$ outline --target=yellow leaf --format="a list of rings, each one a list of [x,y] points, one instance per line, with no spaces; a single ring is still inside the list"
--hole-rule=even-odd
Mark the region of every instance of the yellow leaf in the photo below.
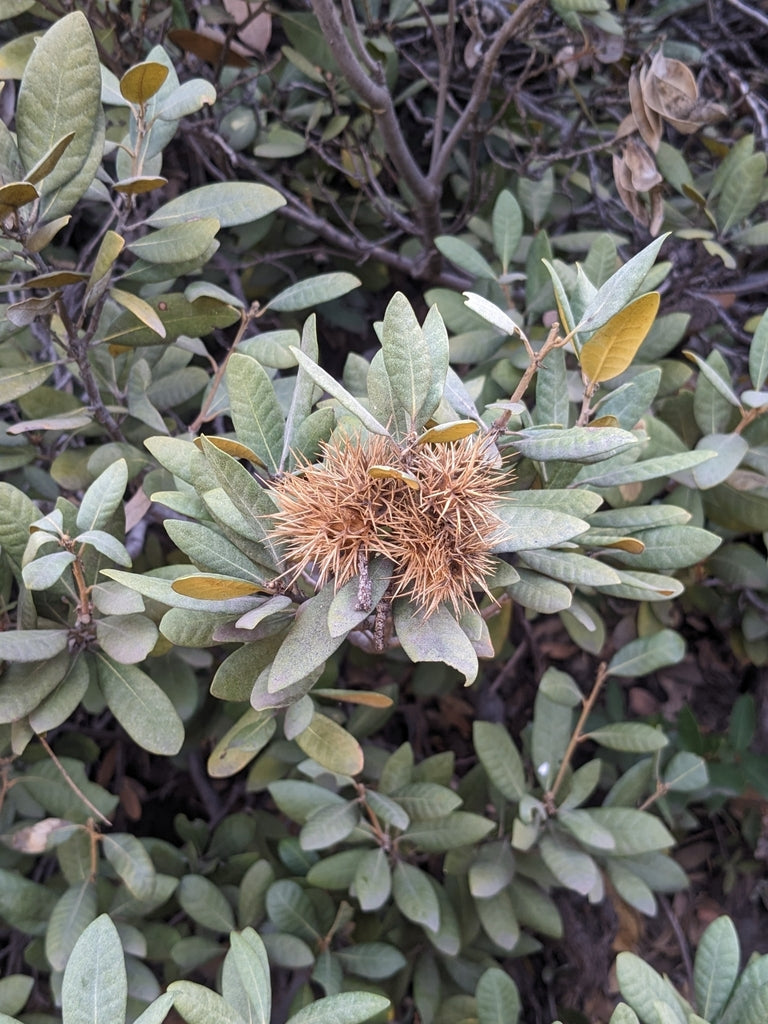
[[[113,187],[116,191],[127,194],[142,194],[156,189],[162,187],[168,183],[168,179],[161,176],[136,176],[123,179],[115,183]]]
[[[312,690],[312,696],[317,698],[362,705],[377,708],[390,708],[393,704],[392,698],[383,693],[367,691],[358,691],[330,688],[317,688]]]
[[[629,367],[652,324],[658,310],[660,299],[659,292],[651,292],[637,298],[617,313],[595,332],[582,348],[580,358],[582,371],[591,382],[598,383],[610,380],[620,375]]]
[[[191,575],[174,580],[172,584],[173,591],[187,597],[213,601],[224,601],[261,592],[267,592],[263,587],[245,580],[203,575]]]
[[[0,187],[0,212],[3,216],[7,212],[17,209],[33,201],[39,197],[38,193],[34,185],[27,182],[13,182]]]
[[[590,421],[589,426],[592,427],[617,427],[620,425],[618,419],[612,415],[605,415]]]
[[[34,185],[48,175],[55,168],[64,152],[75,137],[76,132],[69,132],[60,139],[37,163],[27,174],[25,180]]]
[[[431,443],[446,443],[464,438],[478,431],[479,427],[477,423],[470,420],[459,420],[436,425],[428,429],[416,439],[418,444]]]
[[[121,289],[111,288],[110,294],[114,301],[128,310],[147,327],[162,338],[166,338],[166,330],[160,318],[149,303],[137,296]]]
[[[203,449],[203,437],[216,448],[237,459],[245,459],[263,468],[267,468],[264,462],[250,448],[238,441],[229,438],[213,437],[202,435],[194,440],[194,444],[201,450]]]
[[[72,215],[68,214],[42,225],[32,232],[27,238],[26,249],[32,252],[39,252],[48,245],[59,231],[68,224]]]
[[[120,91],[123,97],[131,103],[142,104],[155,95],[167,78],[169,70],[165,65],[155,62],[148,61],[139,64],[129,69],[123,76],[120,82]]]
[[[645,549],[645,543],[634,538],[621,538],[609,544],[600,545],[606,547],[619,549],[632,554],[641,554]]]
[[[70,271],[54,271],[33,277],[24,282],[25,287],[38,288],[47,288],[54,289],[69,285],[84,282],[87,278],[86,274]]]
[[[375,465],[368,468],[368,475],[374,478],[389,478],[398,479],[412,489],[420,490],[420,484],[417,478],[413,475],[400,470],[394,467],[383,465]]]

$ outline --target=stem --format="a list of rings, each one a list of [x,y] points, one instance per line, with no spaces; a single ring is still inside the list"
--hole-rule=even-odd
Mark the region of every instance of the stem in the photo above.
[[[491,84],[494,71],[504,48],[514,35],[524,30],[539,14],[545,5],[544,0],[522,0],[498,32],[486,53],[474,81],[473,88],[466,106],[446,138],[436,159],[432,165],[429,178],[434,182],[441,181],[446,171],[447,165],[453,151],[475,117],[480,107],[487,97]]]
[[[79,788],[63,766],[42,734],[36,734],[39,741],[46,751],[48,755],[61,773],[66,783],[75,793],[95,816],[107,825],[111,827],[112,823],[99,810],[85,795]]]
[[[554,322],[544,344],[538,353],[533,353],[525,337],[523,340],[527,350],[532,353],[532,361],[526,369],[518,385],[509,401],[513,403],[519,402],[525,393],[533,377],[550,351],[566,344],[570,339],[570,334],[563,338],[559,336],[559,324]],[[496,438],[504,431],[512,415],[512,410],[507,410],[496,419],[489,430]]]
[[[606,663],[601,663],[591,692],[583,702],[582,710],[553,784],[545,796],[544,801],[548,808],[555,806],[557,795],[561,787],[578,744],[584,740],[585,736],[582,730],[594,706],[603,685],[608,675]]]
[[[197,433],[202,425],[208,418],[210,409],[217,391],[221,383],[231,355],[243,337],[246,330],[258,315],[260,307],[258,303],[253,303],[249,309],[242,311],[240,324],[236,335],[225,357],[217,369],[212,380],[210,388],[198,415],[189,427],[189,433]]]

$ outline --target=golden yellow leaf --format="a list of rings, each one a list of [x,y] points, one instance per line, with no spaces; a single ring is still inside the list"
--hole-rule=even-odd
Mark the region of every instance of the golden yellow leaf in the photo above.
[[[156,94],[167,78],[169,70],[165,65],[151,61],[141,63],[129,69],[123,76],[120,82],[120,91],[123,97],[131,103],[142,104]]]
[[[166,331],[162,321],[151,305],[143,299],[129,292],[114,287],[110,289],[110,294],[114,301],[129,311],[138,319],[162,338],[166,338]]]
[[[617,427],[620,425],[618,419],[613,415],[605,415],[590,421],[589,426],[592,427]]]
[[[113,187],[117,192],[128,194],[142,194],[156,189],[162,187],[168,183],[167,178],[160,176],[136,176],[123,179],[115,183]]]
[[[80,283],[88,279],[86,274],[72,271],[53,271],[53,272],[42,274],[24,281],[25,287],[40,288],[48,288],[53,289],[72,284]]]
[[[240,442],[233,439],[226,438],[205,436],[205,439],[211,443],[214,447],[237,459],[245,459],[263,468],[267,468],[264,462],[248,447]],[[203,436],[194,439],[194,443],[201,451],[203,447]]]
[[[619,549],[632,554],[641,554],[645,549],[645,543],[634,538],[621,538],[609,544],[601,545],[606,547]]]
[[[0,187],[0,213],[4,216],[6,213],[19,208],[33,201],[39,197],[36,189],[33,184],[26,182],[13,182]]]
[[[266,592],[263,587],[245,580],[202,575],[191,575],[174,580],[172,584],[173,591],[187,597],[213,601],[224,601],[261,592]]]
[[[367,706],[377,708],[387,708],[392,706],[393,700],[385,694],[377,692],[365,691],[358,691],[330,688],[320,688],[312,690],[312,696],[318,698]]]
[[[469,420],[460,420],[435,425],[428,429],[418,437],[417,443],[421,444],[428,443],[446,443],[464,438],[478,431],[479,427],[476,422]]]
[[[631,302],[601,326],[583,346],[580,355],[581,368],[585,376],[593,383],[608,381],[620,375],[629,367],[652,324],[658,310],[660,299],[659,293],[654,291],[641,296]]]
[[[412,489],[420,490],[420,484],[417,478],[411,474],[390,466],[384,465],[375,465],[368,468],[368,475],[374,478],[389,478],[398,479]]]

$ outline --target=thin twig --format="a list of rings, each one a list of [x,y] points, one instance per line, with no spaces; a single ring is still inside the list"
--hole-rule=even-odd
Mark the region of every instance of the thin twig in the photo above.
[[[554,806],[558,792],[563,782],[578,744],[583,741],[584,737],[582,730],[596,702],[597,698],[608,675],[606,663],[602,663],[599,667],[593,688],[588,696],[583,702],[581,713],[564,755],[554,782],[545,798],[545,803],[549,806]]]
[[[108,826],[112,827],[112,822],[102,814],[99,810],[85,795],[80,789],[68,773],[42,734],[37,734],[37,738],[46,751],[48,755],[62,775],[66,783],[82,801],[92,813]]]

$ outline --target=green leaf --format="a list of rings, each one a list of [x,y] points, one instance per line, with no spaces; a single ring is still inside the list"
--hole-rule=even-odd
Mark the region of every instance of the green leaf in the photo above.
[[[154,891],[156,872],[152,861],[141,841],[131,834],[109,833],[102,837],[102,848],[107,859],[133,896],[138,900],[142,901],[150,899]]]
[[[203,186],[184,193],[161,207],[147,218],[147,223],[153,227],[163,227],[185,223],[190,220],[209,217],[217,218],[222,228],[251,223],[268,215],[283,206],[286,201],[275,189],[262,184],[247,182],[222,182]]]
[[[33,391],[44,383],[51,376],[55,363],[44,363],[40,364],[15,366],[4,370],[0,375],[0,403],[5,405]]]
[[[475,908],[484,930],[494,943],[506,952],[513,952],[520,938],[520,927],[514,913],[508,891],[503,890],[491,899],[475,899]]]
[[[257,932],[248,926],[241,933],[235,932],[230,933],[230,948],[225,958],[222,970],[222,994],[229,1004],[238,1010],[241,1016],[252,1024],[270,1024],[272,998],[270,968],[264,944]]]
[[[209,250],[211,243],[220,229],[220,221],[214,217],[191,220],[164,228],[146,235],[127,246],[128,251],[138,258],[152,264],[170,264],[202,258]]]
[[[700,371],[709,384],[730,404],[736,408],[741,409],[740,401],[730,384],[718,370],[715,366],[711,365],[710,361],[706,361],[692,351],[686,350],[684,353],[691,361],[695,362]]]
[[[201,110],[203,106],[210,106],[215,103],[217,96],[214,86],[203,78],[196,78],[186,81],[177,87],[168,95],[159,99],[155,111],[155,127],[158,119],[175,123],[181,118]]]
[[[329,611],[335,595],[333,585],[329,584],[300,606],[296,613],[294,621],[284,639],[270,669],[268,687],[269,692],[276,694],[298,683],[322,665],[327,659],[343,642],[345,635],[331,636],[328,624]]]
[[[390,301],[385,312],[381,340],[383,358],[395,401],[406,412],[411,430],[420,427],[425,417],[420,417],[431,384],[432,370],[429,350],[425,337],[409,302],[402,293],[397,292]]]
[[[46,955],[53,968],[60,971],[64,969],[72,953],[78,939],[95,918],[97,913],[97,896],[95,888],[89,879],[82,883],[73,885],[63,893],[52,910],[46,933],[45,944]]]
[[[657,238],[625,264],[602,285],[587,306],[577,326],[580,332],[593,331],[601,327],[624,308],[641,285],[656,259],[659,250],[668,236],[668,232]]]
[[[493,235],[493,243],[495,252],[501,263],[503,274],[507,274],[511,260],[517,250],[522,236],[523,226],[523,218],[521,209],[513,194],[505,189],[500,192],[494,205],[491,223]]]
[[[588,812],[598,826],[606,829],[614,837],[615,843],[614,853],[619,856],[630,856],[662,850],[674,846],[674,838],[659,818],[646,812],[632,808],[616,807],[591,808]]]
[[[52,220],[69,211],[79,200],[90,186],[103,155],[104,119],[101,107],[101,80],[99,59],[93,35],[86,16],[77,10],[56,21],[39,40],[28,61],[21,82],[16,113],[16,129],[20,154],[26,170],[34,168],[66,133],[74,132],[74,138],[63,153],[54,169],[41,181],[40,220]]]
[[[346,992],[318,999],[289,1018],[287,1024],[350,1024],[359,1024],[385,1011],[390,1005],[390,1001],[383,996],[374,993],[358,992]]]
[[[524,499],[519,503],[513,496],[507,500],[498,502],[493,510],[504,525],[499,532],[500,538],[494,545],[493,552],[522,551],[555,546],[587,532],[589,523],[574,516],[544,507],[524,504]]]
[[[364,761],[363,752],[357,740],[341,726],[331,719],[316,712],[309,726],[296,736],[295,741],[303,752],[329,771],[341,775],[354,776],[362,770]]]
[[[513,600],[523,607],[544,613],[549,613],[561,611],[570,607],[572,602],[572,592],[567,586],[534,572],[521,568],[518,573],[519,579],[505,587]]]
[[[574,427],[567,429],[537,427],[517,431],[511,435],[515,452],[536,461],[548,461],[552,460],[588,464],[602,461],[637,446],[641,442],[633,433],[613,427]]]
[[[468,872],[468,883],[471,894],[476,898],[487,899],[494,897],[509,885],[515,871],[514,856],[508,840],[504,839],[500,841],[485,843],[478,850]]]
[[[248,765],[268,743],[276,731],[277,725],[272,710],[258,711],[250,708],[243,714],[218,742],[208,757],[207,768],[209,775],[214,778],[230,777]],[[250,645],[243,649],[248,650]]]
[[[67,648],[67,631],[64,629],[12,630],[0,631],[0,660],[24,663],[52,659]]]
[[[655,751],[661,749],[668,744],[668,739],[659,729],[640,723],[616,723],[598,728],[584,735],[602,746],[615,750],[638,753]]]
[[[61,577],[66,570],[75,560],[74,552],[61,551],[38,558],[24,566],[22,570],[22,581],[29,591],[45,590],[53,586]]]
[[[691,792],[706,786],[709,778],[706,762],[700,756],[687,751],[678,751],[670,760],[664,769],[663,780],[668,789],[678,792]]]
[[[534,570],[568,583],[584,586],[597,587],[619,583],[620,579],[615,569],[585,555],[543,549],[539,551],[520,551],[520,557],[524,563]]]
[[[267,304],[268,308],[281,312],[294,311],[312,308],[323,303],[337,299],[360,286],[360,280],[352,274],[345,272],[335,272],[308,278],[288,287],[269,300]]]
[[[354,877],[354,891],[360,904],[361,909],[365,912],[371,912],[380,909],[389,899],[392,889],[392,874],[386,852],[380,847],[363,853],[357,866]]]
[[[565,844],[553,836],[545,835],[540,839],[539,848],[543,861],[555,877],[562,885],[583,895],[589,894],[599,881],[598,869],[593,859],[587,854]]]
[[[584,471],[578,475],[578,483],[602,488],[618,486],[666,477],[689,470],[715,456],[713,452],[694,451],[662,456],[635,462],[629,465],[603,471],[598,469]]]
[[[632,907],[649,916],[655,916],[658,909],[657,902],[652,890],[648,885],[626,866],[621,858],[607,858],[606,868],[611,882],[622,899]]]
[[[230,358],[227,369],[227,381],[232,417],[238,439],[254,451],[273,474],[277,472],[283,444],[284,418],[271,381],[263,367],[253,358],[236,352]]]
[[[164,992],[159,996],[134,1020],[133,1024],[163,1024],[170,1010],[174,1004],[174,997],[172,993],[168,992]]]
[[[371,585],[371,599],[369,607],[359,609],[359,576],[355,576],[340,588],[333,597],[328,614],[328,626],[331,636],[345,636],[371,614],[371,609],[376,607],[383,597],[389,584],[393,567],[391,561],[377,556],[370,562],[369,573]]]
[[[346,971],[371,980],[385,979],[390,977],[406,966],[407,961],[403,954],[392,945],[382,942],[359,942],[343,950],[339,950],[337,954]]]
[[[396,906],[407,919],[434,932],[438,930],[440,923],[440,910],[437,896],[426,875],[418,868],[403,861],[396,861],[392,876],[392,892]]]
[[[290,347],[299,364],[316,384],[333,397],[359,420],[366,429],[373,433],[389,436],[389,431],[355,398],[329,374],[298,348]]]
[[[121,1024],[125,1019],[127,1000],[127,980],[122,946],[115,926],[106,914],[101,914],[80,936],[68,961],[62,985],[62,1007],[63,1017],[67,1024],[94,1024],[99,1021]]]
[[[447,787],[430,782],[414,782],[397,789],[395,798],[397,802],[404,810],[412,821],[425,821],[441,817],[452,812],[461,806],[462,800],[459,795]]]
[[[610,1017],[609,1024],[642,1024],[635,1013],[627,1004],[621,1003],[616,1008]]]
[[[489,834],[495,826],[493,822],[476,814],[462,811],[455,811],[442,818],[413,824],[401,835],[401,840],[414,844],[418,850],[437,853],[472,845],[479,842]]]
[[[359,806],[355,801],[339,805],[333,805],[319,808],[310,815],[302,829],[299,838],[303,850],[318,850],[325,849],[347,838],[360,822],[360,813]]]
[[[461,269],[466,271],[475,277],[495,281],[497,277],[496,273],[487,261],[476,249],[463,239],[448,235],[435,237],[435,246],[445,257]]]
[[[470,685],[477,676],[478,668],[477,654],[466,634],[448,609],[442,604],[427,620],[408,600],[397,600],[394,604],[394,620],[398,638],[405,653],[413,662],[443,662],[465,675],[465,685]]]
[[[662,667],[679,663],[685,656],[685,641],[678,633],[670,629],[664,629],[656,633],[630,642],[620,649],[611,660],[608,666],[608,674],[628,678],[645,675]]]
[[[347,802],[338,794],[322,786],[300,780],[286,779],[280,779],[271,783],[268,788],[271,796],[282,813],[298,824],[304,824],[312,812],[323,806],[342,806]]]
[[[119,314],[109,325],[102,340],[107,343],[127,347],[153,346],[177,341],[180,336],[201,337],[216,329],[230,326],[240,320],[240,311],[234,307],[217,299],[205,296],[190,301],[179,293],[168,293],[150,298],[146,303],[157,317],[165,333],[164,339],[160,337],[157,331],[147,326],[132,312],[127,310]]]
[[[704,1018],[714,1021],[719,1017],[730,996],[739,973],[740,959],[740,944],[733,921],[727,916],[723,915],[712,921],[701,937],[695,959],[693,980],[697,1006]]]
[[[768,378],[768,308],[760,318],[753,334],[749,349],[749,368],[750,378],[754,389],[760,391]]]
[[[701,490],[713,487],[725,481],[738,467],[749,450],[749,443],[742,435],[733,433],[725,434],[716,433],[700,438],[696,445],[697,450],[706,450],[716,453],[714,457],[694,468],[692,474],[696,486]]]
[[[198,924],[215,932],[230,932],[234,927],[234,914],[231,906],[219,887],[206,877],[194,874],[183,875],[176,890],[176,897],[183,910]]]
[[[616,843],[610,831],[597,822],[590,809],[584,810],[561,810],[557,818],[565,829],[582,844],[592,849],[603,851],[614,851]]]
[[[266,907],[270,919],[278,929],[289,933],[312,945],[316,944],[321,937],[315,907],[307,894],[296,882],[286,879],[282,879],[273,883],[267,892]]]
[[[739,162],[733,169],[724,182],[716,210],[718,225],[722,234],[726,234],[732,226],[740,223],[751,214],[761,199],[765,186],[766,164],[766,156],[763,152],[754,154]]]
[[[616,961],[616,972],[621,993],[631,1007],[643,1021],[653,1021],[657,1019],[654,1004],[657,1001],[669,1007],[672,1011],[677,1024],[687,1024],[686,1016],[670,983],[637,956],[629,952],[620,952]]]
[[[0,1007],[5,1015],[15,1014],[22,1010],[30,995],[34,986],[34,979],[30,976],[19,974],[11,974],[0,980]]]
[[[171,755],[178,753],[184,740],[184,726],[174,706],[161,688],[145,673],[133,665],[121,665],[107,655],[96,651],[98,678],[103,695],[110,709],[127,733],[139,746],[152,753]]]
[[[525,772],[521,756],[505,727],[499,723],[477,721],[473,722],[473,741],[476,752],[491,782],[507,800],[514,803],[520,801],[526,793]]]
[[[132,559],[125,546],[110,533],[103,530],[87,530],[80,533],[74,538],[77,543],[87,544],[112,561],[127,567],[132,566]]]
[[[205,986],[187,981],[174,981],[168,987],[168,991],[173,994],[173,1005],[175,1010],[189,1024],[246,1024],[242,1016],[220,996]],[[94,1024],[93,1020],[89,1019],[88,1024]]]

